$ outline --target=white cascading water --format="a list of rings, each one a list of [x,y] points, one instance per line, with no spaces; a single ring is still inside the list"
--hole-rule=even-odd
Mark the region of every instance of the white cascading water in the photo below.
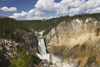
[[[43,34],[37,34],[36,32],[36,36],[38,37],[38,47],[40,54],[37,53],[38,57],[41,59],[48,59],[46,60],[50,61],[50,54],[51,54],[52,59],[52,63],[55,63],[56,61],[60,61],[62,60],[58,57],[52,54],[51,53],[47,53],[46,50],[44,39],[42,35]],[[73,62],[69,62],[71,63],[68,62],[66,63],[61,63],[59,67],[78,67],[78,64]]]
[[[42,59],[47,59],[49,62],[50,56],[50,54],[51,54],[53,64],[54,63],[57,61],[60,61],[60,58],[50,53],[45,52],[47,51],[46,50],[44,39],[42,35],[43,34],[41,34],[37,36],[38,38],[38,47],[40,54],[38,54],[39,58]]]
[[[46,49],[44,41],[44,39],[39,39],[38,46],[39,51],[42,56],[46,54]]]

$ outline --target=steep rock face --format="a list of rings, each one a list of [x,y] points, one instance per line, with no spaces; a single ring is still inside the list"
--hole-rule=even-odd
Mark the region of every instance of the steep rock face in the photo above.
[[[22,43],[18,43],[19,42],[13,41],[14,40],[2,39],[2,38],[0,38],[0,56],[4,55],[6,60],[7,59],[8,61],[11,61],[12,58],[15,51],[15,50],[18,50],[20,53],[23,47],[26,51],[27,52],[27,55],[29,53],[33,54],[33,55],[37,55],[37,52],[40,52],[38,51],[38,47],[37,46],[38,46],[38,40],[37,40],[37,37],[33,34],[28,32],[22,31],[21,30],[17,30],[15,32],[16,35],[19,36],[20,38],[23,38],[25,42]],[[2,61],[2,60],[0,62]],[[1,59],[1,58],[0,58]]]
[[[24,30],[16,30],[15,33],[16,35],[23,38],[25,42],[25,45],[24,43],[23,48],[24,46],[27,51],[32,53],[35,54],[39,52],[38,49],[38,41],[36,36],[32,33],[23,31]]]
[[[0,39],[0,50],[7,54],[7,56],[6,54],[7,58],[11,59],[15,50],[19,49],[18,45],[19,46],[21,47],[23,44],[24,43],[16,43],[15,41],[11,40],[4,39]]]
[[[96,60],[98,57],[98,62],[100,62],[100,58],[99,60],[100,56],[99,54],[100,50],[99,52],[100,48],[99,50],[100,42],[100,21],[98,21],[94,18],[89,18],[85,19],[74,19],[70,21],[66,22],[65,21],[57,25],[57,27],[53,28],[49,34],[47,34],[46,38],[45,36],[46,42],[47,50],[52,53],[57,54],[55,55],[60,55],[60,57],[62,53],[65,57],[63,58],[81,58],[85,61],[83,65],[82,63],[81,66],[84,66],[87,62],[89,57],[92,56],[96,55],[97,56]]]

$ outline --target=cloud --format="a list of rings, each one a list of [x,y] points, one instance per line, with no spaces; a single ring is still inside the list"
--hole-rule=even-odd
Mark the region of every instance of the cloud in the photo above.
[[[63,15],[68,13],[68,10],[66,9],[57,9],[56,12],[57,10],[57,15]]]
[[[100,7],[96,7],[98,8],[92,9],[90,13],[99,13],[100,11]]]
[[[54,6],[54,0],[38,0],[35,6],[36,9],[42,12],[51,12],[55,11]]]
[[[14,18],[18,19],[26,16],[27,13],[23,11],[20,13],[14,13],[13,16],[9,16],[10,18]]]
[[[15,7],[11,7],[9,8],[5,6],[1,8],[0,9],[0,10],[5,11],[17,11],[17,8]]]
[[[84,9],[87,9],[85,10],[90,9],[91,9],[95,8],[99,6],[100,8],[100,3],[99,5],[100,1],[100,0],[95,0],[97,1],[93,0],[90,0],[86,1],[83,5]]]
[[[69,15],[72,16],[76,14],[81,14],[82,11],[83,13],[83,9],[79,8],[71,8],[69,11]]]
[[[34,17],[27,18],[27,20],[41,20],[47,18],[45,17],[34,16]]]
[[[39,16],[43,14],[44,13],[39,10],[35,9],[31,9],[28,13],[27,11],[27,16],[30,17],[34,15]]]
[[[61,1],[57,3],[53,0],[38,0],[36,4],[35,4],[33,9],[32,9],[27,12],[23,11],[20,13],[14,13],[12,17],[11,15],[10,17],[15,18],[23,18],[24,17],[28,19],[42,19],[47,17],[40,17],[40,16],[48,13],[52,13],[55,12],[56,14],[56,16],[63,15],[68,15],[72,16],[76,14],[89,13],[99,13],[100,11],[100,3],[99,5],[100,1],[100,0],[95,0],[97,1],[93,0],[86,0],[88,1],[84,0],[61,0]]]

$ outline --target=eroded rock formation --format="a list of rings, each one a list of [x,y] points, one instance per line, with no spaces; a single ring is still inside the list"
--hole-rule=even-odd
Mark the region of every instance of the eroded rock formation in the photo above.
[[[65,21],[57,25],[57,27],[53,28],[45,38],[46,40],[46,44],[48,52],[54,53],[55,54],[59,56],[63,55],[62,54],[64,55],[64,59],[69,58],[82,58],[83,60],[81,64],[80,63],[80,67],[81,67],[85,66],[88,62],[89,58],[93,56],[96,56],[95,60],[94,60],[90,63],[95,63],[96,65],[96,62],[100,63],[100,21],[98,21],[94,18],[88,18],[86,19],[74,19],[70,21],[65,22]]]

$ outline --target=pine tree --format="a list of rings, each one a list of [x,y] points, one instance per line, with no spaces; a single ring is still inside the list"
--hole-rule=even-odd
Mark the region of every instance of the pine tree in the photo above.
[[[26,67],[26,66],[24,61],[20,59],[18,59],[16,63],[16,67]]]
[[[9,67],[35,67],[32,65],[36,64],[39,64],[41,60],[37,57],[31,54],[27,55],[25,49],[22,49],[21,53],[18,53],[18,51],[16,51],[13,58]]]
[[[16,63],[18,59],[18,51],[16,50],[12,60],[10,66],[8,67],[17,67],[16,64]]]
[[[52,62],[53,58],[52,60],[52,55],[50,53],[49,61],[49,65],[50,65],[54,64]]]

